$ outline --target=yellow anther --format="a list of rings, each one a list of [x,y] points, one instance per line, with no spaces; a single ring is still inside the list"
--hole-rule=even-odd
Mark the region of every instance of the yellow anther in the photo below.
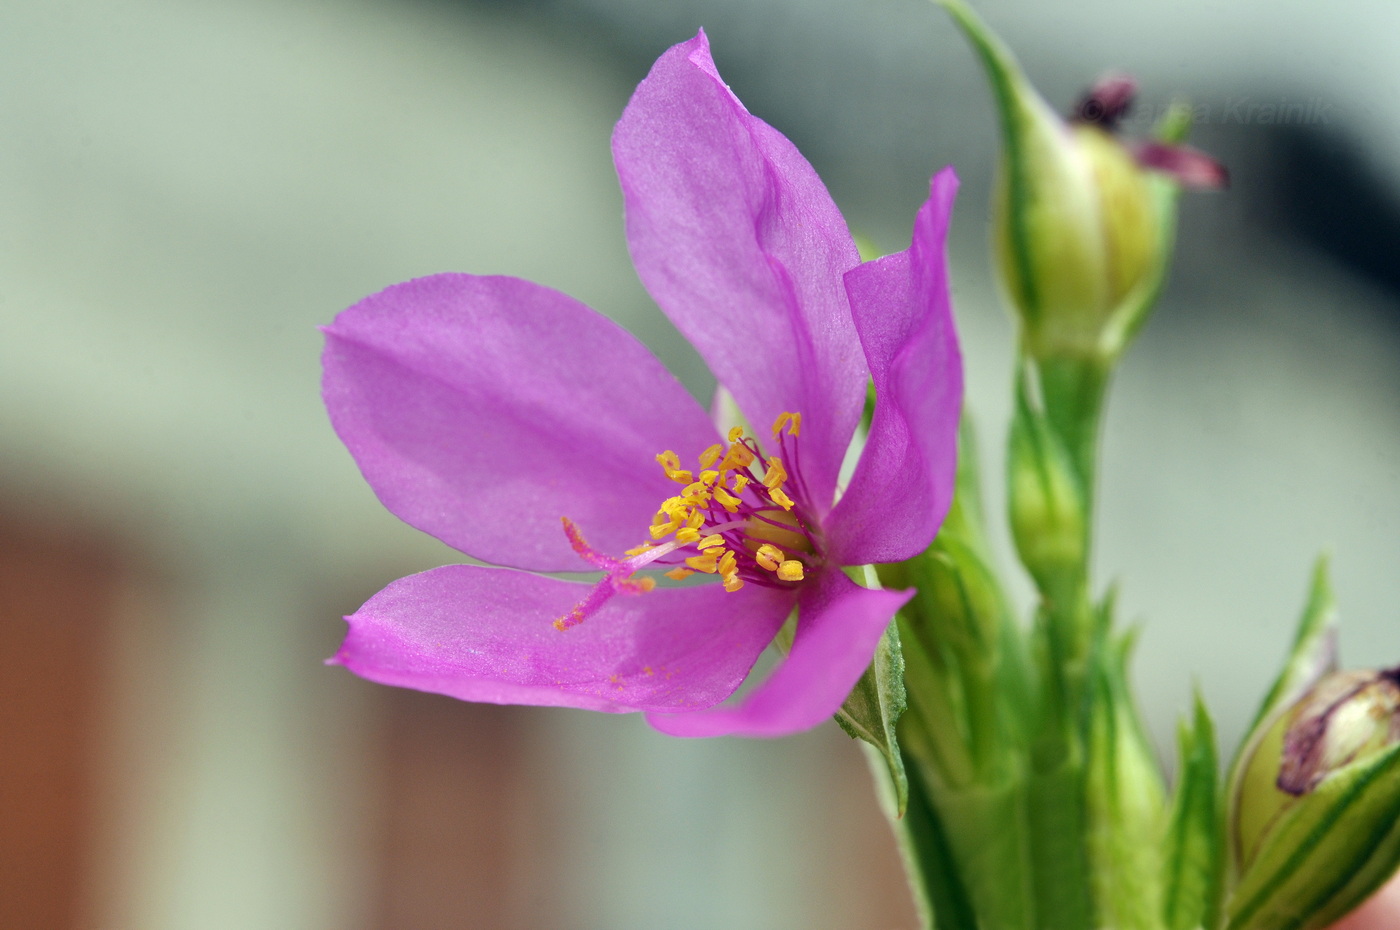
[[[720,472],[716,470],[706,470],[701,472],[698,480],[708,487],[714,485],[720,476]]]
[[[697,547],[702,550],[710,549],[716,546],[722,546],[725,542],[724,537],[720,534],[711,534],[700,540]]]
[[[709,469],[719,457],[724,450],[723,446],[719,444],[715,444],[705,450],[700,455],[698,460],[702,468]]]
[[[785,510],[789,511],[794,507],[794,502],[780,489],[775,488],[770,491],[768,495],[773,502],[777,504]]]
[[[694,572],[688,569],[678,567],[664,573],[666,577],[679,581],[691,576]]]
[[[743,435],[743,428],[740,426],[734,426],[729,431],[727,436],[729,443],[736,443]]]
[[[685,509],[677,513],[663,505],[664,510],[658,513],[653,524],[650,528],[650,532],[653,539],[659,539],[684,525],[688,514]]]
[[[780,563],[787,559],[782,550],[771,544],[762,544],[755,554],[755,560],[764,569],[770,571],[776,571]]]
[[[731,593],[735,592],[744,587],[745,582],[736,575],[730,575],[723,578],[723,586],[726,591]]]
[[[635,556],[640,555],[654,548],[654,545],[650,543],[644,543],[625,551],[625,554],[629,556]]]
[[[741,503],[740,499],[731,494],[722,487],[716,487],[714,494],[715,500],[723,506],[729,513],[736,513],[739,509]]]
[[[700,534],[698,529],[687,526],[680,529],[675,533],[675,538],[678,543],[687,544],[694,542],[700,538]]]
[[[750,481],[750,477],[740,474],[736,474],[731,477],[731,485],[732,489],[735,494],[741,494]]]
[[[656,585],[655,579],[650,577],[645,576],[640,578],[626,580],[621,583],[626,589],[636,593],[646,593],[652,591]]]
[[[668,450],[657,455],[656,460],[662,467],[667,477],[682,484],[686,484],[693,480],[691,472],[681,469],[678,455],[674,451]]]
[[[778,578],[784,581],[803,581],[804,573],[803,563],[797,560],[788,560],[783,562],[778,566],[777,573]]]
[[[735,553],[731,550],[725,549],[718,563],[718,569],[720,574],[727,576],[734,575],[737,571],[737,559]]]
[[[786,426],[790,435],[796,437],[800,433],[801,413],[795,413],[783,412],[776,420],[773,425],[772,430],[774,437],[778,436]]]
[[[774,489],[781,487],[787,479],[788,475],[780,458],[775,456],[768,458],[766,471],[762,482],[767,488]]]
[[[748,447],[741,443],[735,442],[730,447],[720,465],[721,470],[729,470],[737,468],[745,468],[755,460],[755,455]]]
[[[687,558],[684,563],[697,571],[714,574],[717,570],[719,558],[723,550],[717,547],[706,550],[700,555]]]
[[[702,527],[705,521],[705,514],[698,510],[691,512],[685,521],[685,526],[691,529],[698,529]]]
[[[691,504],[697,506],[703,506],[708,504],[710,498],[709,485],[702,481],[690,483],[682,492],[684,498]]]

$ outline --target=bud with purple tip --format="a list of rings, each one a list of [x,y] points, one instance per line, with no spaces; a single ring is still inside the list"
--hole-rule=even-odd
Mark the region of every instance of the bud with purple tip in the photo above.
[[[993,211],[997,258],[1003,283],[1022,323],[1027,353],[1038,360],[1079,359],[1099,364],[1115,361],[1140,325],[1161,287],[1174,236],[1175,196],[1180,187],[1207,188],[1224,186],[1225,170],[1207,155],[1180,144],[1187,121],[1179,109],[1168,115],[1156,140],[1126,141],[1117,133],[1133,102],[1137,84],[1129,77],[1114,74],[1100,81],[1080,100],[1070,120],[1062,120],[1031,86],[1011,53],[962,0],[939,0],[968,37],[988,73],[1000,114],[1004,154]]]
[[[1230,825],[1236,877],[1226,908],[1229,930],[1284,927],[1308,930],[1330,926],[1372,894],[1400,866],[1400,669],[1333,672],[1321,678],[1301,698],[1269,718],[1241,765]]]

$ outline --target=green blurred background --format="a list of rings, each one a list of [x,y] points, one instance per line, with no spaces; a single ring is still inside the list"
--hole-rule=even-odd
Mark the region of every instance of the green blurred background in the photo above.
[[[791,136],[823,174],[854,227],[889,252],[902,247],[931,172],[953,162],[965,181],[953,232],[954,288],[986,459],[999,468],[1012,334],[986,265],[987,201],[996,142],[990,100],[974,61],[942,13],[922,0],[496,0],[10,0],[0,12],[0,926],[190,930],[234,928],[912,928],[895,856],[856,748],[832,726],[781,742],[667,740],[632,717],[468,705],[369,685],[320,662],[336,648],[345,614],[389,580],[455,557],[383,512],[331,432],[318,399],[320,325],[369,291],[444,269],[521,275],[571,293],[636,330],[703,397],[709,375],[640,289],[627,259],[607,139],[630,91],[660,51],[706,27],[720,71],[753,111]],[[1183,2],[987,0],[979,7],[1057,107],[1110,67],[1138,74],[1145,93],[1136,131],[1177,92],[1200,104],[1193,140],[1231,165],[1234,189],[1184,199],[1179,260],[1162,306],[1125,365],[1107,418],[1099,579],[1121,579],[1123,616],[1147,621],[1135,667],[1154,737],[1165,754],[1194,680],[1203,688],[1232,746],[1282,653],[1315,554],[1332,551],[1350,665],[1400,662],[1400,70],[1393,53],[1400,6],[1387,2]]]

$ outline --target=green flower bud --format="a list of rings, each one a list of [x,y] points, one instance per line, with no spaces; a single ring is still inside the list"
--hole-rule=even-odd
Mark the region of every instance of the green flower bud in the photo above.
[[[993,208],[994,245],[1000,277],[1023,327],[1026,351],[1034,358],[1115,359],[1142,323],[1162,284],[1174,234],[1177,183],[1205,187],[1224,184],[1224,171],[1204,154],[1171,143],[1127,143],[1114,134],[1137,89],[1131,79],[1115,75],[1097,84],[1078,105],[1073,121],[1062,120],[1030,85],[1010,51],[961,0],[941,0],[972,43],[990,78],[1000,115],[1003,150]],[[1184,122],[1173,119],[1173,133],[1184,133]]]
[[[1346,671],[1327,675],[1295,703],[1276,714],[1243,763],[1230,826],[1238,879],[1227,906],[1229,930],[1285,927],[1307,930],[1328,926],[1363,901],[1400,865],[1400,669],[1385,671]]]
[[[1024,110],[1037,118],[1022,128],[1023,134],[1047,136],[1032,148],[1041,156],[1028,164],[1015,164],[1009,148],[1000,166],[993,218],[997,265],[1007,293],[1024,326],[1030,354],[1038,359],[1058,356],[1095,357],[1103,352],[1102,339],[1116,310],[1151,276],[1163,250],[1160,208],[1146,174],[1117,139],[1094,125],[1067,126],[1042,106]]]

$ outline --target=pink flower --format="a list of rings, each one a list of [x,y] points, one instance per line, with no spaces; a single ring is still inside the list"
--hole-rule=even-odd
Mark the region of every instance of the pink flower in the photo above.
[[[749,113],[718,77],[703,33],[663,54],[632,98],[612,138],[634,264],[657,303],[694,345],[750,421],[773,430],[719,434],[707,413],[639,342],[613,322],[561,293],[518,279],[445,273],[393,286],[347,309],[326,330],[324,397],[334,426],[382,502],[399,517],[490,566],[448,565],[391,583],[349,618],[350,632],[334,661],[371,680],[480,701],[645,712],[652,726],[674,735],[778,735],[812,727],[836,711],[869,661],[883,629],[910,594],[859,587],[840,567],[908,558],[928,546],[951,500],[962,378],[948,298],[944,242],[956,181],[950,170],[935,177],[908,251],[863,266],[841,215],[813,170],[786,138]],[[799,615],[790,654],[738,704],[723,705],[795,608]],[[873,378],[878,400],[866,448],[843,495],[836,478]],[[534,573],[603,570],[603,579],[581,584]],[[714,578],[706,584],[656,584],[662,570]]]

